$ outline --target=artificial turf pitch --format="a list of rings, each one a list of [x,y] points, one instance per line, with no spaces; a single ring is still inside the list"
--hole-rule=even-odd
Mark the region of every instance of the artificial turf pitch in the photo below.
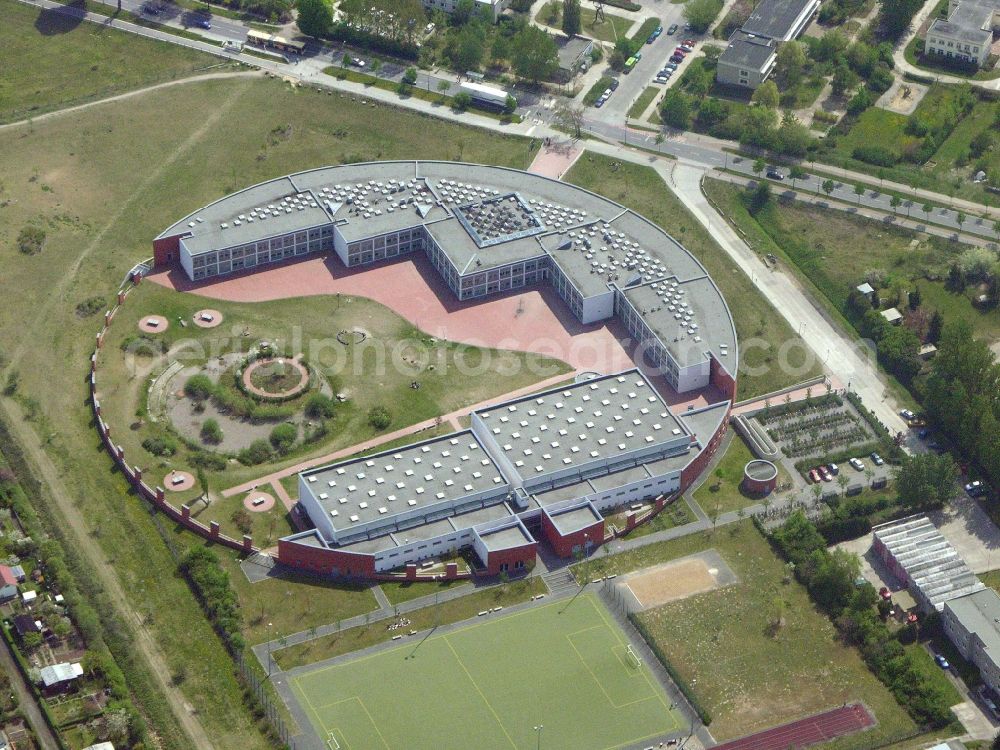
[[[680,729],[682,720],[645,664],[638,669],[626,654],[627,638],[593,594],[585,593],[569,604],[564,600],[473,623],[452,632],[417,640],[347,662],[307,671],[291,678],[291,685],[322,739],[340,750],[504,750],[536,747],[536,727],[541,724],[545,749],[602,750],[635,744]]]

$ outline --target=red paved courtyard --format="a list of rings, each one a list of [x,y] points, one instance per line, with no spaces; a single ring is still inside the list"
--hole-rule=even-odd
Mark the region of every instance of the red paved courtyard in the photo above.
[[[462,302],[457,299],[422,253],[415,253],[403,259],[357,269],[347,269],[335,255],[315,256],[195,283],[188,280],[180,267],[153,273],[148,278],[158,284],[210,298],[239,302],[257,302],[301,296],[347,294],[369,298],[386,306],[431,336],[474,345],[539,353],[559,358],[575,368],[607,373],[615,372],[635,366],[627,333],[616,319],[587,326],[579,323],[548,283],[477,301]],[[723,399],[714,388],[677,395],[659,378],[655,379],[658,390],[671,405],[683,407],[717,402]]]

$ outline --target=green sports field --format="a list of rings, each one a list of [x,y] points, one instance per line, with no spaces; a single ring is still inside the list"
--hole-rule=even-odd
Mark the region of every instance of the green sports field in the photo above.
[[[542,724],[545,750],[604,750],[641,742],[686,726],[645,664],[639,669],[628,655],[625,635],[593,594],[584,594],[568,605],[563,601],[481,621],[445,635],[432,636],[422,643],[414,638],[398,647],[338,665],[321,668],[291,678],[291,686],[322,739],[343,750],[467,750],[492,750],[534,748],[537,738],[534,727]]]

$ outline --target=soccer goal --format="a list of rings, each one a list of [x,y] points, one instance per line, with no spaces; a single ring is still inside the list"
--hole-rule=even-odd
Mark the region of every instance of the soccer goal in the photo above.
[[[335,736],[335,731],[328,731],[328,737],[327,744],[330,750],[341,750],[341,746]]]
[[[626,650],[627,662],[636,669],[642,668],[642,659],[637,655],[631,645],[627,645]]]

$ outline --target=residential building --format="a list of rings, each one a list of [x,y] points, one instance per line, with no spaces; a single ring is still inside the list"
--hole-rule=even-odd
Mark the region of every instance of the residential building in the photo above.
[[[63,692],[72,688],[76,680],[84,674],[81,664],[65,662],[44,667],[39,672],[39,681],[44,692],[48,694]]]
[[[982,67],[989,56],[994,33],[1000,26],[1000,0],[950,0],[947,20],[935,18],[925,32],[925,53],[949,58]]]
[[[16,597],[18,593],[17,584],[17,579],[11,568],[5,565],[0,565],[0,602],[8,601]]]
[[[985,683],[995,690],[1000,690],[1000,596],[991,588],[985,588],[974,593],[945,602],[942,614],[942,623],[946,634],[962,656],[977,667]]]
[[[719,57],[717,65],[717,79],[719,83],[755,89],[769,78],[775,67],[778,44],[796,39],[807,27],[820,4],[819,0],[762,0],[753,11],[745,23],[730,38],[728,46]]]
[[[558,81],[566,82],[570,80],[578,73],[586,69],[591,64],[591,56],[594,46],[593,40],[580,36],[564,37],[556,36],[558,68],[554,78]]]
[[[474,5],[477,11],[494,22],[496,22],[505,9],[509,6],[511,0],[474,0]],[[422,0],[423,6],[430,11],[440,11],[449,15],[454,12],[459,3],[459,0]]]

